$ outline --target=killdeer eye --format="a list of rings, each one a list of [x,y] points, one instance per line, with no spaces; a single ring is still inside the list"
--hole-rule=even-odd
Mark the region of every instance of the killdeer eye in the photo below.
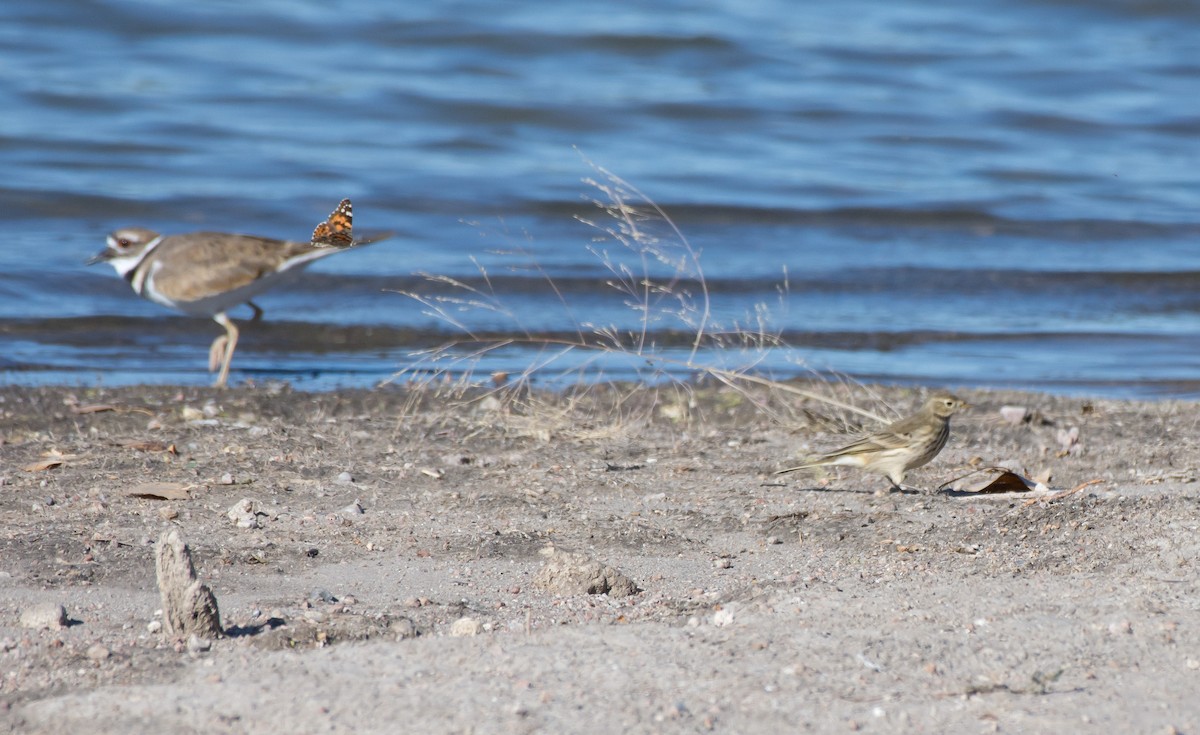
[[[131,245],[131,241],[126,238],[120,238],[116,241],[118,249],[123,249],[127,248]]]

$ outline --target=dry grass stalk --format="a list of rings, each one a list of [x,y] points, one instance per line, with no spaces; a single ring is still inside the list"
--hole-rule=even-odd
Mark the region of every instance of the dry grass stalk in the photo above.
[[[434,389],[448,402],[460,405],[498,401],[498,413],[517,431],[523,421],[540,431],[570,431],[579,426],[581,394],[550,400],[534,388],[535,377],[584,389],[604,381],[604,362],[623,361],[631,365],[643,387],[690,391],[697,378],[708,378],[739,393],[761,412],[784,424],[798,423],[794,397],[884,424],[890,419],[832,395],[840,384],[823,381],[826,390],[815,390],[775,380],[753,372],[770,351],[789,347],[770,325],[770,312],[764,303],[756,307],[746,326],[736,322],[726,327],[713,321],[712,299],[697,252],[666,212],[630,183],[592,163],[598,176],[584,180],[604,197],[593,201],[604,216],[594,219],[576,217],[598,233],[597,243],[587,247],[610,273],[605,283],[636,315],[636,327],[628,330],[578,319],[559,287],[526,251],[518,249],[504,253],[527,258],[516,268],[537,273],[574,325],[572,330],[554,334],[527,329],[499,291],[485,266],[473,259],[478,278],[472,282],[443,275],[423,274],[431,283],[451,287],[450,294],[401,293],[419,302],[426,312],[464,335],[435,349],[414,353],[415,362],[391,378]],[[474,374],[478,363],[493,353],[515,347],[536,350],[525,367],[500,381],[481,379]],[[496,336],[474,328],[464,314],[481,314],[513,324],[514,330]],[[707,354],[725,356],[735,351],[747,358],[733,369],[701,359]],[[624,427],[648,414],[621,414],[622,400],[612,406]],[[677,356],[661,339],[678,340],[686,353]],[[581,360],[565,370],[557,367],[569,359]],[[786,269],[780,295],[786,295]],[[843,418],[840,422],[845,429],[852,425]]]

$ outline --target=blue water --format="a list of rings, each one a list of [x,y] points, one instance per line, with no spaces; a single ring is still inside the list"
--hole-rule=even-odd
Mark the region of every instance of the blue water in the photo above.
[[[354,199],[356,228],[395,231],[393,239],[320,262],[297,283],[259,298],[266,320],[243,328],[233,380],[280,378],[314,389],[375,384],[402,370],[469,369],[415,353],[473,334],[485,340],[618,332],[637,358],[575,348],[545,368],[545,378],[648,377],[717,365],[785,376],[828,370],[870,380],[946,385],[1016,386],[1070,393],[1127,396],[1200,396],[1200,60],[1200,7],[1190,3],[1070,2],[899,3],[861,0],[810,7],[777,0],[694,3],[271,1],[183,3],[148,0],[51,0],[0,5],[0,166],[0,212],[9,234],[0,250],[0,370],[8,383],[208,383],[207,346],[221,328],[138,299],[110,269],[83,265],[117,226],[136,224],[171,233],[213,229],[303,239],[342,196]],[[660,254],[685,264],[680,270],[602,231],[618,224],[593,203],[612,204],[606,172],[619,176],[633,205],[657,204],[685,239],[657,219],[637,222]],[[473,367],[481,375],[539,365],[546,351],[518,344],[488,353]],[[650,299],[650,315],[608,284],[625,267],[635,284],[649,276],[671,293]],[[764,328],[787,346],[742,350],[728,335],[690,347],[700,327],[705,334]],[[420,274],[452,276],[477,292],[473,308],[456,302],[468,293]],[[446,309],[443,315],[399,292],[418,292]]]

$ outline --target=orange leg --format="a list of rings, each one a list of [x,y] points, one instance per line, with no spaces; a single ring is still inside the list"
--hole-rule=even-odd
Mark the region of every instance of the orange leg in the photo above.
[[[220,356],[220,373],[214,386],[219,387],[226,387],[231,361],[238,341],[239,331],[232,321],[222,312],[212,318],[226,329],[226,334],[217,338],[210,349],[210,371],[215,369],[218,356]]]
[[[210,348],[208,367],[209,372],[216,372],[224,359],[228,338],[228,334],[222,334],[215,338]]]

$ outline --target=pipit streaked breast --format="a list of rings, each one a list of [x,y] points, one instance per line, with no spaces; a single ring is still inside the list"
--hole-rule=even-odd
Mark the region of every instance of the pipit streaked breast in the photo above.
[[[849,445],[814,458],[801,465],[781,470],[776,475],[822,466],[844,466],[861,468],[866,471],[885,475],[895,489],[900,489],[906,472],[929,463],[944,447],[949,437],[950,417],[959,410],[968,407],[964,401],[948,393],[939,392],[929,397],[917,413],[892,423],[878,432],[869,435]]]

